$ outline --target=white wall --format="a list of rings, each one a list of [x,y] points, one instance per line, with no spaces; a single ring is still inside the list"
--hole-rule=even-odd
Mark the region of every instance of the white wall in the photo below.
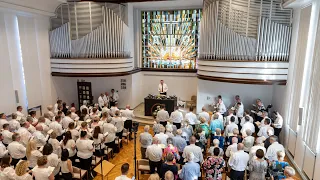
[[[96,77],[92,78],[60,77],[53,77],[54,91],[57,92],[57,96],[68,104],[75,103],[78,105],[77,88],[77,80],[84,80],[92,83],[92,92],[94,97],[94,101],[97,102],[97,99],[102,92],[110,92],[112,88],[119,91],[120,100],[119,101],[119,107],[123,108],[128,104],[130,104],[132,109],[143,102],[145,97],[149,94],[158,94],[158,86],[161,79],[165,81],[169,87],[168,95],[175,95],[180,98],[186,100],[190,100],[191,96],[197,94],[197,78],[195,73],[174,73],[152,72],[140,72],[135,74],[126,76],[114,77]],[[122,91],[120,83],[121,79],[126,79],[127,83],[127,89]]]
[[[27,109],[40,105],[44,108],[48,105],[53,103],[56,98],[55,92],[51,89],[50,59],[48,34],[49,24],[49,17],[26,12],[17,11],[10,9],[4,9],[0,4],[0,15],[1,29],[0,33],[1,43],[1,55],[0,60],[1,64],[4,69],[0,80],[6,86],[3,89],[0,105],[0,111],[9,114],[16,111],[16,106],[21,105],[24,109],[25,114]],[[16,103],[15,90],[18,92],[19,103]]]
[[[197,112],[200,112],[202,107],[204,106],[208,107],[208,104],[212,104],[213,102],[217,102],[215,98],[219,95],[221,95],[224,102],[227,107],[234,104],[234,96],[239,94],[244,104],[245,109],[251,109],[252,105],[257,98],[261,99],[265,106],[266,106],[272,102],[273,89],[273,85],[259,85],[241,84],[221,82],[217,82],[198,79],[198,90],[197,97],[198,95],[197,104]]]

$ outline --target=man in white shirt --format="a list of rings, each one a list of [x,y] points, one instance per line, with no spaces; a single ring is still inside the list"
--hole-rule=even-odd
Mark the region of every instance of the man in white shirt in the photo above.
[[[192,106],[189,108],[189,112],[187,114],[186,112],[185,119],[188,120],[189,124],[194,128],[192,129],[195,129],[195,125],[197,122],[198,121],[197,118],[196,114],[193,113],[193,109],[194,110]]]
[[[67,111],[65,116],[62,121],[62,125],[63,129],[67,129],[69,125],[69,123],[74,122],[74,121],[71,117],[71,111]]]
[[[217,105],[216,105],[219,110],[219,112],[223,115],[226,111],[226,107],[222,99],[222,97],[220,94],[218,97],[218,101]]]
[[[32,136],[32,135],[28,130],[30,126],[31,126],[29,122],[25,121],[23,122],[22,122],[21,126],[18,130],[17,133],[20,134],[21,139],[21,143],[25,146],[26,146],[28,142]]]
[[[19,134],[17,133],[12,136],[12,138],[13,142],[10,143],[7,148],[9,152],[10,156],[11,154],[12,160],[11,165],[15,166],[20,160],[20,159],[24,159],[26,155],[26,148],[21,144],[20,143],[20,139],[21,139]]]
[[[167,95],[168,88],[167,84],[164,83],[164,80],[161,80],[159,85],[158,86],[158,91],[160,95]]]
[[[235,119],[235,124],[239,125],[237,124],[239,124],[238,119],[235,115],[234,117],[234,111],[230,109],[229,111],[228,109],[228,117],[227,115],[225,125],[231,124],[230,123],[231,116],[232,117],[236,118]]]
[[[278,139],[275,135],[271,135],[273,136],[270,136],[270,141],[271,145],[269,146],[265,155],[265,156],[268,160],[269,162],[276,161],[277,159],[277,152],[279,151],[283,151],[283,152],[285,151],[283,145],[282,145],[278,143]]]
[[[258,137],[257,139],[256,137],[255,144],[250,150],[249,154],[250,160],[256,155],[256,151],[259,149],[263,150],[265,155],[266,151],[266,148],[264,146],[263,139],[262,137]]]
[[[233,137],[232,140],[232,144],[228,146],[228,147],[226,151],[226,155],[227,157],[231,157],[231,155],[237,151],[238,138],[237,137]]]
[[[140,141],[141,147],[141,153],[142,159],[146,159],[146,151],[147,147],[151,145],[152,143],[152,135],[149,133],[150,127],[151,126],[147,125],[144,128],[144,132],[140,134],[139,143]]]
[[[150,172],[151,174],[155,173],[155,168],[157,168],[157,171],[159,175],[160,173],[162,162],[162,151],[161,147],[158,146],[159,141],[158,140],[155,136],[153,139],[153,144],[147,147],[146,154],[146,158],[150,159],[149,160]]]
[[[128,121],[129,120],[133,120],[133,119],[135,116],[132,109],[131,111],[130,109],[130,105],[126,105],[126,109],[124,110],[120,110],[121,115],[122,117],[126,117]]]
[[[165,129],[166,131],[165,127],[161,126],[160,129],[160,133],[155,135],[155,136],[158,140],[159,145],[160,144],[164,144],[163,145],[167,146],[167,139],[170,137],[166,134],[165,133]]]
[[[237,147],[238,151],[234,153],[231,157],[229,161],[229,165],[231,168],[231,179],[243,179],[244,177],[245,170],[249,161],[249,155],[242,149],[244,149],[244,145],[241,143],[239,143]]]
[[[236,115],[239,119],[240,122],[241,118],[243,118],[244,112],[244,104],[243,106],[242,102],[238,102],[235,110],[236,114]]]
[[[114,106],[118,101],[119,100],[119,96],[117,92],[116,93],[114,89],[112,89],[111,92],[111,94],[109,98],[110,102],[110,106]]]
[[[265,137],[266,140],[269,136],[268,135],[268,129],[273,128],[269,126],[271,125],[269,125],[271,120],[268,118],[267,117],[264,121],[264,126],[261,126],[261,127],[258,133],[257,132],[257,136],[262,137],[262,136]]]
[[[104,97],[103,95],[104,107],[109,107],[109,97],[108,92],[105,92],[105,93]]]
[[[194,154],[194,162],[199,163],[201,164],[203,161],[203,156],[202,151],[200,147],[195,145],[196,141],[196,138],[193,136],[189,139],[190,145],[186,146],[183,152],[182,157],[185,158],[187,157],[187,154],[192,153]]]
[[[60,142],[63,138],[63,135],[64,131],[61,124],[60,125],[61,118],[60,116],[56,116],[55,119],[56,120],[52,122],[49,126],[49,128],[53,130],[56,133],[57,137],[56,139]]]
[[[3,134],[3,144],[6,146],[12,142],[12,137],[13,133],[9,131],[9,124],[4,124],[3,127],[2,136]]]
[[[173,125],[175,125],[177,129],[180,129],[182,120],[183,120],[183,115],[181,111],[179,111],[179,107],[177,105],[175,108],[175,111],[171,113],[170,119],[172,119]]]
[[[110,110],[110,114],[111,116],[115,116],[116,111],[119,111],[118,107],[118,103],[114,103],[111,107]]]
[[[87,101],[85,100],[84,99],[83,104],[80,108],[80,110],[81,114],[83,109],[87,109],[87,113],[89,114],[89,110],[87,106]]]
[[[161,109],[157,112],[157,120],[161,122],[159,123],[161,124],[165,127],[167,124],[167,120],[169,119],[169,115],[168,111],[165,110],[165,105],[161,105]]]
[[[100,112],[104,106],[105,103],[103,99],[104,95],[105,94],[101,93],[98,99],[99,108]]]
[[[199,113],[198,118],[199,120],[202,116],[206,121],[206,123],[208,123],[210,119],[209,113],[207,111],[206,113],[206,108],[204,107],[202,107],[202,112]]]
[[[250,115],[250,112],[246,110],[244,113],[244,117],[241,119],[240,126],[244,126],[243,125],[245,122],[245,117],[249,116],[247,117],[249,117],[249,122],[253,123],[253,119]]]
[[[252,135],[252,131],[249,129],[248,128],[245,132],[245,136],[246,135],[243,139],[244,149],[245,152],[249,153],[251,148],[253,147],[255,139]]]
[[[272,126],[274,127],[274,133],[278,138],[280,134],[280,133],[282,129],[283,123],[283,119],[281,115],[278,113],[280,112],[274,111],[274,114],[276,118]]]
[[[254,124],[250,122],[250,118],[249,116],[245,116],[245,118],[244,116],[245,122],[242,126],[241,133],[244,134],[248,129],[251,130],[252,134],[253,133],[255,132],[255,128]]]
[[[51,105],[47,106],[47,108],[49,115],[49,119],[52,120],[53,120],[53,118],[55,115],[53,111],[53,107],[54,106]]]
[[[50,125],[51,121],[50,122],[46,122],[46,120],[50,121],[49,120],[42,116],[40,117],[39,117],[38,121],[39,123],[37,124],[42,126],[42,133],[45,137],[46,136],[48,131],[50,130],[48,125]]]
[[[54,106],[54,107],[53,111],[56,116],[59,110],[59,106],[62,105],[62,100],[57,100],[57,102]]]
[[[75,107],[71,107],[70,109],[71,113],[71,119],[75,120],[79,120],[79,117],[76,113],[76,108]]]
[[[235,129],[238,129],[238,125],[236,124],[235,123],[235,118],[233,115],[230,119],[230,124],[226,126],[224,134],[226,138],[227,136],[228,138],[229,133],[233,133],[234,128]]]
[[[42,132],[43,130],[43,129],[41,125],[37,125],[36,127],[36,131],[33,134],[34,139],[38,148],[45,145],[49,137],[49,135],[48,135],[45,137]]]
[[[8,150],[7,150],[5,145],[2,143],[3,139],[3,137],[1,133],[0,134],[0,159],[1,159],[6,155],[8,154]]]
[[[129,171],[129,164],[128,163],[124,163],[121,167],[121,173],[122,175],[115,178],[115,180],[132,180],[132,179],[127,177],[127,175]]]
[[[12,118],[9,122],[9,130],[13,132],[17,131],[20,127],[20,123],[18,122],[17,117],[18,117],[16,113],[12,113]]]
[[[25,116],[22,112],[23,109],[22,106],[18,106],[17,108],[17,112],[16,113],[19,119],[21,119],[22,117],[26,117]]]

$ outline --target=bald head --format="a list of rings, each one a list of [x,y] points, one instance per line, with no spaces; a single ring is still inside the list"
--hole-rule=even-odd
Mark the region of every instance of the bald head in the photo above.
[[[130,109],[130,105],[126,105],[126,109]]]
[[[195,144],[196,140],[195,136],[192,136],[189,141],[190,143],[191,144]]]
[[[206,108],[204,107],[202,107],[202,111],[206,111]]]
[[[39,131],[43,131],[43,129],[42,125],[39,124],[36,126],[36,130]]]
[[[240,143],[237,145],[237,150],[240,151],[240,150],[244,150],[244,144]]]

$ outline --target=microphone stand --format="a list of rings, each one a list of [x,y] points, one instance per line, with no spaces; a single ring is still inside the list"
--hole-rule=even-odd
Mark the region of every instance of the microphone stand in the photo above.
[[[135,179],[137,176],[137,162],[136,147],[136,138],[137,132],[138,131],[134,130],[134,166],[135,172],[134,170]]]

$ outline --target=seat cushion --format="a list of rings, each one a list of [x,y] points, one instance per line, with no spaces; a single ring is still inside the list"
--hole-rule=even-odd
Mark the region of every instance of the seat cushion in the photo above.
[[[138,168],[138,170],[143,171],[150,171],[150,166],[148,165],[139,165]]]

